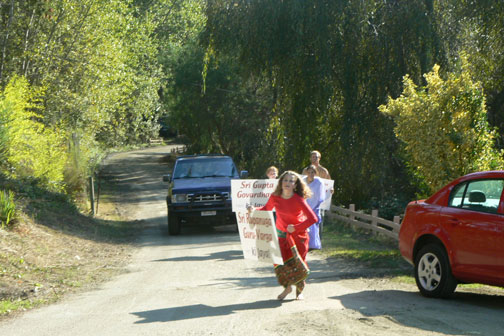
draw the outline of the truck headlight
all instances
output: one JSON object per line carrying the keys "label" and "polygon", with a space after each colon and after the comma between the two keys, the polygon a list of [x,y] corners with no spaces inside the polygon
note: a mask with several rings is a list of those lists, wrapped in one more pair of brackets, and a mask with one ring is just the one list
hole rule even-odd
{"label": "truck headlight", "polygon": [[188,201],[187,194],[172,194],[171,201],[172,199],[172,203],[179,203],[186,202]]}

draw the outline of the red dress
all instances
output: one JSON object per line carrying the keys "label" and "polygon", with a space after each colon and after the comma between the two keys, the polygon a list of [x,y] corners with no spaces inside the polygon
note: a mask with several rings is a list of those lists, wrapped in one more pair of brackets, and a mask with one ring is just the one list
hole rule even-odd
{"label": "red dress", "polygon": [[[294,239],[296,245],[300,255],[305,260],[308,250],[309,236],[306,229],[318,221],[317,216],[303,198],[297,194],[293,194],[292,198],[286,199],[282,198],[281,196],[271,195],[267,203],[257,210],[272,210],[274,207],[276,211],[276,229],[284,233],[287,233],[287,227],[289,224],[293,224],[295,228],[294,232],[290,234]],[[285,261],[292,257],[290,246],[284,234],[279,235],[279,244],[281,251],[283,260]]]}

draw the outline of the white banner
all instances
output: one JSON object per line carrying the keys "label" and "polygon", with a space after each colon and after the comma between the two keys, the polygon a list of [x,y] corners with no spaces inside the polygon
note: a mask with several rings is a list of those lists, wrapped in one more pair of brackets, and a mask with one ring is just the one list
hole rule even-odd
{"label": "white banner", "polygon": [[332,191],[334,187],[334,180],[330,180],[321,178],[322,182],[324,183],[325,193],[326,193],[324,202],[321,204],[320,209],[323,210],[330,210],[331,203],[332,197]]}
{"label": "white banner", "polygon": [[248,203],[255,207],[260,207],[265,205],[271,194],[277,186],[278,180],[274,179],[263,179],[259,180],[247,179],[242,179],[240,180],[231,180],[232,211],[234,212],[245,209],[247,203]]}
{"label": "white banner", "polygon": [[[246,208],[246,204],[248,203],[255,207],[260,207],[265,205],[271,194],[276,188],[278,181],[277,179],[260,179],[256,180],[250,179],[243,179],[239,180],[231,180],[232,211],[235,212],[238,210]],[[330,180],[321,178],[324,185],[326,195],[325,200],[321,205],[319,209],[326,210],[330,210],[332,198],[332,191],[334,187],[334,180]]]}
{"label": "white banner", "polygon": [[249,217],[248,210],[242,209],[236,211],[237,221],[241,243],[243,250],[244,258],[246,259],[275,264],[283,264],[283,261],[280,250],[272,211],[252,211]]}

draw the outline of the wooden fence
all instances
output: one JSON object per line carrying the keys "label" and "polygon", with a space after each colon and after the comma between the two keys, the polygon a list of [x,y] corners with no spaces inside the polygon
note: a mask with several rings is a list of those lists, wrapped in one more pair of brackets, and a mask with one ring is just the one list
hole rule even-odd
{"label": "wooden fence", "polygon": [[385,235],[398,241],[398,235],[400,227],[400,216],[395,216],[393,221],[391,221],[378,217],[378,210],[373,210],[371,215],[355,211],[355,205],[350,203],[349,209],[339,207],[332,205],[330,211],[326,214],[331,218],[345,222],[360,228],[374,231]]}
{"label": "wooden fence", "polygon": [[183,146],[178,146],[171,149],[171,154],[183,154],[185,151],[185,147]]}
{"label": "wooden fence", "polygon": [[152,145],[160,145],[164,144],[164,140],[161,138],[153,138],[149,139],[149,144]]}

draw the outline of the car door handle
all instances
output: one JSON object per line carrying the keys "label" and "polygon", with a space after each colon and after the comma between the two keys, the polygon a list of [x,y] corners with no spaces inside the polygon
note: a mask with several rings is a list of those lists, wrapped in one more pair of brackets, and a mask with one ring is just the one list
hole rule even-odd
{"label": "car door handle", "polygon": [[448,219],[449,223],[453,224],[454,225],[460,224],[460,220],[459,222],[458,218],[455,218],[453,217]]}

